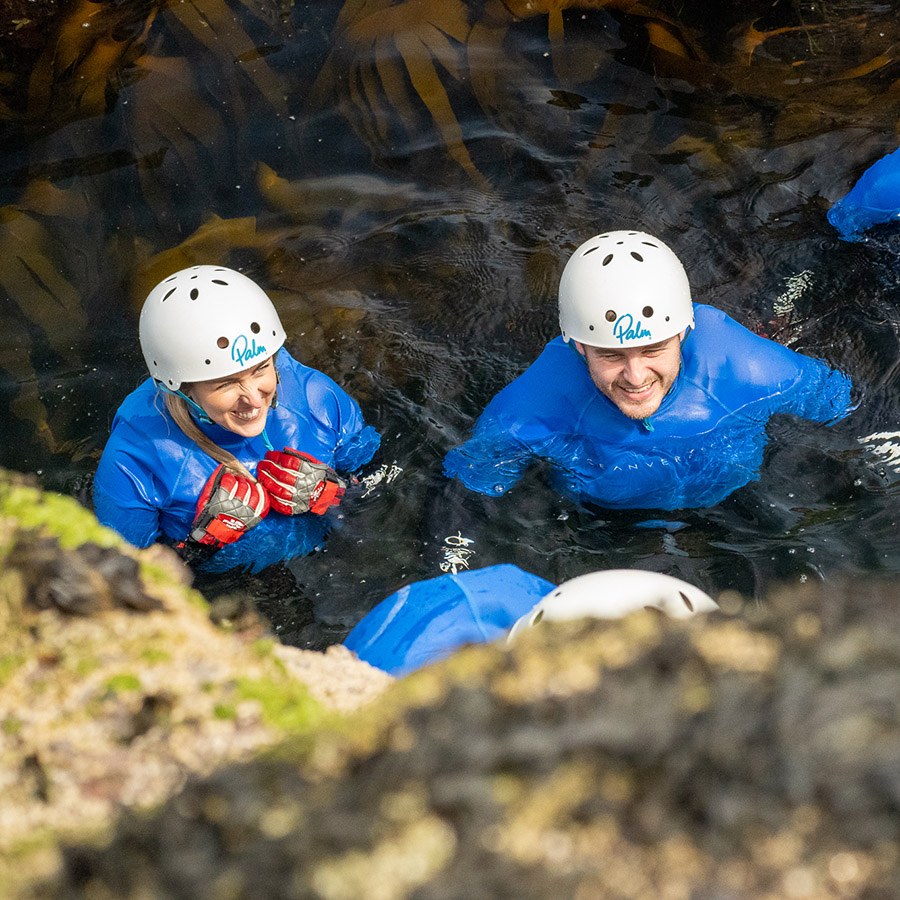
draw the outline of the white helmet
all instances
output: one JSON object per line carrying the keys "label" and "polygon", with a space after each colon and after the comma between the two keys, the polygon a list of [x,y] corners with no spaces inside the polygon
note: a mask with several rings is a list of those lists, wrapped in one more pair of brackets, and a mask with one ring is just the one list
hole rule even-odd
{"label": "white helmet", "polygon": [[259,286],[243,274],[222,266],[200,265],[179,271],[160,282],[149,294],[142,308],[139,324],[140,345],[151,376],[169,390],[177,391],[183,383],[226,377],[268,359],[283,345],[286,335],[272,302]]}
{"label": "white helmet", "polygon": [[719,609],[718,605],[706,593],[686,582],[665,574],[640,570],[619,569],[593,572],[567,581],[548,594],[514,624],[508,635],[510,641],[522,631],[547,620],[558,621],[590,617],[614,619],[623,617],[632,612],[647,608],[657,609],[674,618],[685,618]]}
{"label": "white helmet", "polygon": [[565,266],[559,285],[559,317],[562,336],[566,342],[572,339],[591,346],[606,348],[634,347],[660,342],[693,326],[693,310],[689,282],[683,266],[671,249],[655,237],[637,231],[613,231],[592,237],[576,249]]}

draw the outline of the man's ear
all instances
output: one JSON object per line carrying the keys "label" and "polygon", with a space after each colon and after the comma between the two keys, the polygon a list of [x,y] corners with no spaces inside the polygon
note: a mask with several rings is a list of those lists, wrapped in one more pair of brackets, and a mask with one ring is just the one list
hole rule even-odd
{"label": "man's ear", "polygon": [[573,339],[573,343],[578,353],[583,357],[585,357],[585,348],[583,344]]}

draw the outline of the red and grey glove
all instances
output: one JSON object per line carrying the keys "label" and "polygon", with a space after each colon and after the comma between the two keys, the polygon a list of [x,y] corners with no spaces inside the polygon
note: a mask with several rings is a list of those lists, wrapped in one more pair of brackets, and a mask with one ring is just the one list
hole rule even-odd
{"label": "red and grey glove", "polygon": [[339,504],[346,488],[346,482],[338,476],[335,470],[308,454],[287,447],[280,451],[268,451],[257,467],[257,477],[269,495],[272,508],[279,513],[294,515],[310,512],[320,515],[325,513],[329,507]]}
{"label": "red and grey glove", "polygon": [[260,484],[226,470],[224,465],[219,465],[207,482],[197,503],[196,514],[191,530],[190,539],[202,545],[212,546],[217,549],[236,541],[245,533],[260,523],[269,512],[270,502],[266,492]]}

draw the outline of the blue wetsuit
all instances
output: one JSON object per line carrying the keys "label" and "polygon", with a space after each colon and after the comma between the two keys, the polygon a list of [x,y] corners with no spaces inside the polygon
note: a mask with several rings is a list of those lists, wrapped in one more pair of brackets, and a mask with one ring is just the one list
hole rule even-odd
{"label": "blue wetsuit", "polygon": [[[146,547],[161,539],[177,542],[187,538],[202,488],[219,464],[182,433],[171,418],[152,379],[147,379],[122,402],[113,422],[111,435],[103,452],[94,483],[94,506],[100,522],[113,528],[135,546]],[[282,348],[275,361],[279,375],[278,404],[269,410],[264,435],[248,439],[212,423],[197,425],[215,444],[235,455],[252,473],[271,445],[275,450],[290,447],[310,454],[339,471],[351,473],[370,460],[381,442],[376,430],[365,424],[358,404],[328,376],[296,361]],[[262,522],[231,545],[227,545],[202,567],[205,571],[220,572],[241,565],[257,571],[273,563],[311,552],[323,539],[329,528],[328,517],[311,514],[287,516],[272,511]]]}
{"label": "blue wetsuit", "polygon": [[718,309],[695,303],[695,326],[682,343],[682,365],[679,375],[652,418],[640,421],[629,419],[594,385],[583,357],[560,337],[550,342],[537,360],[492,400],[478,420],[472,438],[446,455],[444,471],[471,489],[486,495],[502,495],[521,477],[530,462],[539,457],[551,462],[553,486],[577,501],[613,508],[677,509],[713,505],[758,476],[766,440],[765,427],[772,414],[787,413],[820,422],[832,422],[847,414],[851,404],[849,378],[825,364],[755,335]]}
{"label": "blue wetsuit", "polygon": [[408,585],[383,600],[356,625],[346,639],[345,645],[369,664],[398,677],[446,657],[463,645],[493,641],[504,637],[515,622],[555,588],[554,584],[509,564],[497,564],[486,568],[445,575]]}
{"label": "blue wetsuit", "polygon": [[860,177],[849,192],[834,204],[827,214],[828,219],[846,241],[860,241],[864,233],[874,225],[897,221],[900,217],[900,148],[873,163]]}

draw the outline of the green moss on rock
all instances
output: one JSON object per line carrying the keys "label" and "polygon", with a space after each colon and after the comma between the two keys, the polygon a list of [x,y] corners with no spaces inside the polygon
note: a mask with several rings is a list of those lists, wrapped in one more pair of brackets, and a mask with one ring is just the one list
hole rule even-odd
{"label": "green moss on rock", "polygon": [[0,472],[0,517],[14,519],[20,529],[37,529],[55,536],[63,547],[71,549],[89,542],[105,547],[120,546],[124,543],[114,531],[101,525],[93,514],[71,498],[52,492],[45,492],[20,477]]}
{"label": "green moss on rock", "polygon": [[240,678],[237,683],[237,693],[241,700],[254,700],[260,704],[265,721],[274,728],[288,732],[303,732],[322,724],[324,718],[322,705],[312,698],[307,688],[298,682],[284,678],[265,677],[256,679]]}
{"label": "green moss on rock", "polygon": [[142,686],[140,678],[132,673],[120,673],[113,676],[106,681],[105,688],[106,692],[110,694],[116,694],[140,691]]}
{"label": "green moss on rock", "polygon": [[14,897],[33,879],[59,863],[57,842],[62,835],[87,839],[103,833],[121,807],[148,808],[162,803],[183,781],[185,773],[207,774],[216,766],[265,752],[291,738],[300,738],[293,753],[309,743],[309,734],[336,720],[297,677],[304,667],[287,666],[280,645],[253,632],[229,634],[211,622],[208,604],[189,585],[189,575],[172,551],[159,546],[138,551],[98,524],[92,513],[70,498],[44,492],[23,478],[0,471],[0,750],[0,784],[5,785],[0,843],[0,895]]}

